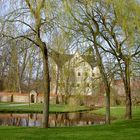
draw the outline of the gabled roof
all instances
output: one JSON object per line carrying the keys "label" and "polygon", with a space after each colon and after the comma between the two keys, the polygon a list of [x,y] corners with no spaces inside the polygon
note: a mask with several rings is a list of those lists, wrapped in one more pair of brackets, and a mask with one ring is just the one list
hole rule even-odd
{"label": "gabled roof", "polygon": [[93,56],[89,55],[81,55],[81,56],[84,60],[85,61],[93,68],[94,67],[97,65],[96,62],[95,58]]}
{"label": "gabled roof", "polygon": [[71,60],[71,58],[75,55],[71,54],[62,54],[57,52],[53,50],[49,53],[49,55],[55,62],[59,67],[62,67],[67,61]]}
{"label": "gabled roof", "polygon": [[[51,50],[49,53],[49,56],[53,59],[58,66],[61,67],[68,61],[69,61],[74,57],[76,53],[74,54],[62,54],[52,49]],[[87,49],[83,54],[79,54],[79,56],[81,56],[84,61],[88,63],[91,67],[92,68],[96,66],[97,65],[94,54],[93,50],[91,47]]]}
{"label": "gabled roof", "polygon": [[95,57],[93,48],[91,47],[89,47],[89,48],[85,50],[81,56],[84,60],[85,61],[89,64],[92,68],[96,66],[97,64]]}

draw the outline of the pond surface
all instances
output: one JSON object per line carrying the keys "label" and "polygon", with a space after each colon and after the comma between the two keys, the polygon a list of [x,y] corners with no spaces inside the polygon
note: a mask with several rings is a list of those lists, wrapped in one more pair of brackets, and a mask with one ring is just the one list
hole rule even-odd
{"label": "pond surface", "polygon": [[[83,112],[81,113],[64,113],[50,114],[49,121],[50,128],[51,127],[57,127],[74,126],[81,126],[90,125],[103,124],[105,123],[105,119],[104,116],[101,116],[93,114],[87,112]],[[11,113],[13,114],[7,113],[3,114],[0,114],[0,125],[13,126],[38,126],[38,127],[42,125],[42,114],[19,114]]]}

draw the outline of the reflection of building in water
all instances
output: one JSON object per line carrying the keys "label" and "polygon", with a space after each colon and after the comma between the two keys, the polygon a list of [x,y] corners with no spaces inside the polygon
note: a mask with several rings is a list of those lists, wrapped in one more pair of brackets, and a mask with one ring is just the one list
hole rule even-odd
{"label": "reflection of building in water", "polygon": [[[87,113],[62,113],[60,114],[50,114],[49,123],[51,127],[71,126],[79,126],[86,125],[99,124],[105,121],[103,116],[99,116]],[[0,125],[4,125],[19,126],[41,126],[42,124],[42,114],[0,114]]]}

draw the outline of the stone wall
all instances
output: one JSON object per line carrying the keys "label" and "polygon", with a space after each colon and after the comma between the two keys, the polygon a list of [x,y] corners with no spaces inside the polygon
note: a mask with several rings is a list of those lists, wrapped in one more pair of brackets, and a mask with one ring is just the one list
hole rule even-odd
{"label": "stone wall", "polygon": [[11,95],[2,95],[4,96],[0,96],[0,102],[11,102]]}
{"label": "stone wall", "polygon": [[28,94],[12,93],[6,93],[2,92],[1,94],[0,92],[0,102],[29,102],[29,98]]}
{"label": "stone wall", "polygon": [[[11,102],[24,103],[28,103],[30,99],[31,104],[32,103],[42,103],[44,102],[43,97],[44,97],[43,94],[40,94],[31,92],[31,94],[23,93],[14,93],[0,92],[0,102]],[[53,95],[51,96],[50,97],[50,103],[53,104],[55,103],[56,97],[57,96]]]}
{"label": "stone wall", "polygon": [[20,95],[14,95],[13,93],[13,102],[21,102],[22,103],[29,102],[29,98],[28,94]]}

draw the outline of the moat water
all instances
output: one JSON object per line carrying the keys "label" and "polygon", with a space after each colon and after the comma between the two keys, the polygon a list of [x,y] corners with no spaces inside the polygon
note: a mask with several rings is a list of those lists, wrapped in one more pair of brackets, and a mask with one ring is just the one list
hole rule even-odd
{"label": "moat water", "polygon": [[[83,112],[79,113],[64,113],[50,114],[49,119],[49,123],[50,127],[59,127],[76,126],[85,126],[90,125],[103,124],[105,123],[105,119],[104,116],[100,116],[98,115],[92,114],[89,112]],[[0,125],[9,126],[23,126],[36,127],[40,127],[42,124],[42,114],[25,114],[7,113],[3,113],[5,114],[0,113]]]}

